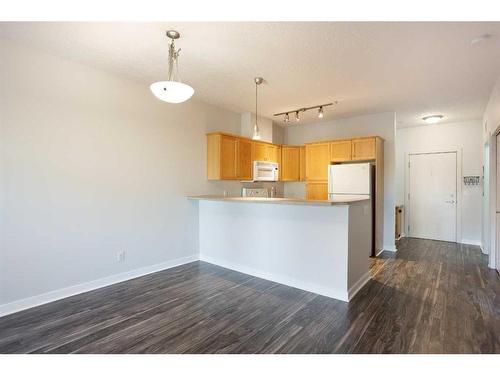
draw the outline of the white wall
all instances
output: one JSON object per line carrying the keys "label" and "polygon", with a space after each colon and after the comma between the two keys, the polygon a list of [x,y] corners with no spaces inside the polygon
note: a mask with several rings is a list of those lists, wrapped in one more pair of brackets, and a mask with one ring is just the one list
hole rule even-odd
{"label": "white wall", "polygon": [[[462,176],[482,176],[483,151],[482,142],[482,130],[481,119],[456,123],[428,125],[397,129],[396,134],[397,139],[396,148],[396,205],[405,205],[405,172],[407,168],[405,161],[407,153],[450,150],[457,150],[461,151]],[[482,186],[466,186],[460,181],[462,191],[461,200],[461,210],[458,214],[461,218],[462,238],[458,241],[481,245]]]}
{"label": "white wall", "polygon": [[[396,118],[394,111],[383,113],[347,118],[326,122],[322,122],[313,124],[291,125],[285,128],[285,144],[301,145],[307,142],[311,142],[331,139],[377,135],[385,139],[384,148],[384,232],[383,241],[385,250],[395,250],[394,241],[395,174],[395,146],[396,134],[395,130]],[[304,183],[285,183],[285,196],[305,197],[305,190]]]}
{"label": "white wall", "polygon": [[484,231],[485,235],[489,235],[489,267],[500,269],[500,252],[497,248],[497,237],[500,237],[500,226],[497,227],[497,182],[496,172],[497,168],[497,158],[500,151],[497,153],[496,134],[500,127],[500,76],[496,82],[493,88],[485,111],[483,115],[483,143],[487,144],[489,152],[489,168],[485,170],[485,181],[488,181],[489,185],[485,192],[483,205],[489,206],[487,221],[483,219],[483,225],[488,225],[488,228]]}
{"label": "white wall", "polygon": [[[239,194],[240,183],[207,182],[205,169],[206,151],[205,132],[219,130],[234,133],[240,132],[240,115],[192,100],[178,106],[161,102],[152,96],[147,85],[133,82],[69,61],[47,55],[0,39],[0,164],[0,305],[58,289],[146,266],[188,257],[198,253],[198,215],[196,205],[184,198],[191,194],[221,193],[223,189]],[[126,250],[125,262],[117,263],[116,252]]]}

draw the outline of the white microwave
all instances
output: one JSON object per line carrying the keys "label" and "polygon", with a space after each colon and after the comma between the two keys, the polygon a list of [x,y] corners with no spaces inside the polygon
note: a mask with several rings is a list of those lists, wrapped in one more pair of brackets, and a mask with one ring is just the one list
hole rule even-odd
{"label": "white microwave", "polygon": [[254,161],[253,166],[253,181],[278,181],[279,172],[278,167],[278,163],[262,161]]}

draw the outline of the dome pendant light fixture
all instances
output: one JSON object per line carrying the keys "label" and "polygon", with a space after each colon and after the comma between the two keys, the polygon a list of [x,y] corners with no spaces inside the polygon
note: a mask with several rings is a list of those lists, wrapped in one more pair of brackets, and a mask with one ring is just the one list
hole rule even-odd
{"label": "dome pendant light fixture", "polygon": [[169,46],[168,67],[168,71],[167,80],[156,82],[150,85],[150,88],[153,94],[160,100],[170,103],[181,103],[186,101],[191,98],[194,93],[194,89],[190,86],[181,82],[178,65],[179,54],[181,49],[176,50],[174,40],[180,38],[180,34],[174,30],[170,30],[166,32],[167,37],[171,39],[171,42]]}
{"label": "dome pendant light fixture", "polygon": [[263,83],[263,78],[261,77],[256,77],[255,79],[254,77],[255,87],[255,121],[253,131],[252,139],[256,140],[260,140],[261,139],[260,130],[258,126],[258,86]]}

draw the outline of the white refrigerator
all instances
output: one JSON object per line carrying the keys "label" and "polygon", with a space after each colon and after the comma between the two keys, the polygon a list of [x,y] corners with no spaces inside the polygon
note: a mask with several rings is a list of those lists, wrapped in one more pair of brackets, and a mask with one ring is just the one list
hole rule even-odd
{"label": "white refrigerator", "polygon": [[338,164],[329,166],[328,181],[328,187],[329,199],[341,195],[344,197],[351,195],[359,196],[364,195],[371,200],[371,219],[372,223],[371,234],[371,256],[375,256],[375,219],[374,180],[374,166],[370,163],[352,163],[350,164]]}
{"label": "white refrigerator", "polygon": [[328,188],[329,198],[335,195],[365,195],[369,197],[372,195],[373,179],[373,166],[369,163],[352,163],[350,164],[338,164],[329,166],[328,181]]}

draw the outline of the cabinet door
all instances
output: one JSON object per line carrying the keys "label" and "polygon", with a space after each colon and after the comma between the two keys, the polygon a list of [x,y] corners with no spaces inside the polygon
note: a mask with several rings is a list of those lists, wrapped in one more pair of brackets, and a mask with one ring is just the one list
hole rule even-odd
{"label": "cabinet door", "polygon": [[252,142],[248,140],[238,139],[237,144],[237,178],[244,180],[252,180]]}
{"label": "cabinet door", "polygon": [[350,139],[345,141],[335,141],[330,143],[330,161],[335,162],[349,161],[352,159],[351,154],[352,143]]}
{"label": "cabinet door", "polygon": [[376,138],[365,138],[361,139],[352,139],[352,160],[368,160],[375,159],[376,155]]}
{"label": "cabinet door", "polygon": [[282,146],[282,154],[281,169],[282,173],[281,176],[282,181],[299,181],[300,177],[300,148],[296,147]]}
{"label": "cabinet door", "polygon": [[330,163],[330,142],[323,142],[321,143],[308,144],[304,147],[306,148],[306,181],[322,181],[326,182],[328,179],[328,167]]}
{"label": "cabinet door", "polygon": [[253,145],[254,152],[253,153],[253,160],[258,161],[269,161],[269,156],[268,145],[264,143],[254,142]]}
{"label": "cabinet door", "polygon": [[221,136],[220,147],[220,174],[222,179],[233,179],[237,178],[237,139],[225,136]]}
{"label": "cabinet door", "polygon": [[272,145],[267,145],[267,153],[268,161],[279,163],[280,161],[280,149],[282,149],[278,146]]}
{"label": "cabinet door", "polygon": [[306,179],[306,157],[305,146],[301,146],[300,149],[300,181],[305,181]]}
{"label": "cabinet door", "polygon": [[328,198],[328,183],[307,183],[306,190],[306,198],[312,200],[327,200]]}

